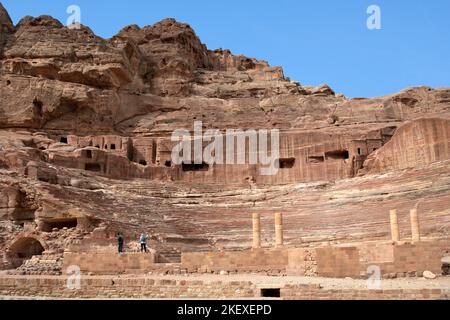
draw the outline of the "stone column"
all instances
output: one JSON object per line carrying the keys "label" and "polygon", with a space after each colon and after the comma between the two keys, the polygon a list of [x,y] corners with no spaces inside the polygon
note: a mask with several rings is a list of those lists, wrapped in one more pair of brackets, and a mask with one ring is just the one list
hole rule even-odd
{"label": "stone column", "polygon": [[417,209],[412,209],[410,210],[411,228],[412,238],[412,242],[418,242],[421,240],[420,235],[420,227],[419,222]]}
{"label": "stone column", "polygon": [[256,249],[261,247],[261,239],[260,234],[261,230],[260,219],[260,214],[258,213],[254,213],[253,216],[252,220],[253,222],[253,248]]}
{"label": "stone column", "polygon": [[397,210],[395,209],[390,211],[390,217],[391,233],[392,241],[394,242],[398,242],[399,240],[399,230],[398,221]]}
{"label": "stone column", "polygon": [[276,242],[276,247],[283,246],[284,243],[283,238],[283,217],[281,213],[275,213],[275,228]]}

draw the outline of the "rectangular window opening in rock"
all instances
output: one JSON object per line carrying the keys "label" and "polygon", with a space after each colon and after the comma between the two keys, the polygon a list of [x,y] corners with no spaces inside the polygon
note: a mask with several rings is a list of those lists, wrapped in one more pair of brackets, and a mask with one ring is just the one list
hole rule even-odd
{"label": "rectangular window opening in rock", "polygon": [[325,157],[323,156],[309,156],[307,160],[309,160],[306,162],[311,163],[321,163],[325,162]]}
{"label": "rectangular window opening in rock", "polygon": [[85,165],[85,169],[86,171],[99,172],[101,171],[101,167],[100,164],[96,163],[86,163]]}
{"label": "rectangular window opening in rock", "polygon": [[91,150],[87,150],[84,152],[84,156],[89,159],[92,159],[93,157],[92,151]]}
{"label": "rectangular window opening in rock", "polygon": [[60,219],[55,219],[45,220],[41,221],[41,230],[45,232],[50,232],[56,230],[60,230],[64,228],[71,229],[76,228],[78,224],[78,222],[76,218],[62,218]]}
{"label": "rectangular window opening in rock", "polygon": [[183,161],[182,166],[182,170],[185,172],[203,171],[207,171],[209,170],[209,166],[208,164],[204,162],[201,164],[185,164]]}
{"label": "rectangular window opening in rock", "polygon": [[328,160],[346,160],[350,158],[349,151],[347,150],[337,150],[335,151],[330,151],[325,153],[325,158]]}
{"label": "rectangular window opening in rock", "polygon": [[267,289],[261,289],[261,297],[266,298],[280,298],[281,296],[280,289],[278,288],[271,288]]}
{"label": "rectangular window opening in rock", "polygon": [[290,169],[294,167],[295,165],[296,159],[294,158],[282,158],[280,159],[279,160],[279,168],[282,169]]}

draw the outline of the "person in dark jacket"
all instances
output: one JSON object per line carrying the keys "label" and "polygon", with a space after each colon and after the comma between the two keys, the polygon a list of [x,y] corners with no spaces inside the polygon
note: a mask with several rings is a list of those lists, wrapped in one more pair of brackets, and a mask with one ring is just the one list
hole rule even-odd
{"label": "person in dark jacket", "polygon": [[118,246],[118,250],[119,254],[123,252],[124,239],[123,234],[119,232],[117,236]]}
{"label": "person in dark jacket", "polygon": [[147,252],[147,243],[148,235],[147,235],[143,233],[142,233],[140,237],[141,251],[142,252],[148,253]]}

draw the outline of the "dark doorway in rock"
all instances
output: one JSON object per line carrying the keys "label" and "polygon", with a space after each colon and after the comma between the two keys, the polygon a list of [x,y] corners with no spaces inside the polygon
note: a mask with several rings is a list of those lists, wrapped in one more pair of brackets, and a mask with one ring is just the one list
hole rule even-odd
{"label": "dark doorway in rock", "polygon": [[334,151],[326,152],[325,155],[326,159],[335,160],[346,160],[350,158],[348,150],[338,150]]}
{"label": "dark doorway in rock", "polygon": [[172,165],[172,162],[170,161],[165,161],[165,167],[169,167],[169,169]]}
{"label": "dark doorway in rock", "polygon": [[279,160],[279,168],[282,169],[290,169],[294,167],[295,165],[296,159],[294,158],[282,158],[280,159]]}
{"label": "dark doorway in rock", "polygon": [[101,171],[101,167],[100,164],[96,163],[86,163],[85,165],[85,169],[86,171],[99,172]]}
{"label": "dark doorway in rock", "polygon": [[323,163],[325,160],[324,156],[309,156],[308,159],[308,163]]}
{"label": "dark doorway in rock", "polygon": [[9,254],[9,261],[15,269],[21,266],[25,260],[28,260],[37,255],[41,255],[45,250],[43,246],[39,241],[34,238],[28,237],[23,237],[14,242],[9,249],[10,253]]}
{"label": "dark doorway in rock", "polygon": [[67,137],[61,137],[60,139],[60,143],[62,143],[67,144],[68,142],[68,141]]}
{"label": "dark doorway in rock", "polygon": [[91,150],[87,150],[86,153],[86,157],[90,159],[94,158],[93,157],[92,151]]}
{"label": "dark doorway in rock", "polygon": [[63,218],[59,219],[43,220],[41,226],[41,230],[44,232],[50,232],[54,230],[52,229],[56,229],[60,230],[64,228],[71,229],[76,228],[78,224],[78,220],[75,218]]}
{"label": "dark doorway in rock", "polygon": [[183,161],[182,165],[182,169],[184,172],[203,171],[207,171],[209,170],[209,166],[208,164],[204,162],[201,164],[185,164]]}
{"label": "dark doorway in rock", "polygon": [[111,148],[109,149],[113,150],[116,150],[116,145],[115,144],[111,144]]}
{"label": "dark doorway in rock", "polygon": [[143,166],[147,166],[147,161],[143,160],[142,160],[138,162],[140,163],[139,164]]}
{"label": "dark doorway in rock", "polygon": [[157,152],[157,142],[153,141],[152,146],[152,158],[151,160],[153,164],[156,164]]}
{"label": "dark doorway in rock", "polygon": [[37,113],[38,115],[42,116],[43,105],[42,101],[41,101],[36,98],[33,101],[33,105],[34,109]]}
{"label": "dark doorway in rock", "polygon": [[359,148],[357,149],[358,155],[361,155],[361,150],[362,152],[361,148]]}
{"label": "dark doorway in rock", "polygon": [[281,297],[280,293],[280,289],[278,288],[270,288],[268,289],[261,289],[261,297],[272,298],[279,298]]}
{"label": "dark doorway in rock", "polygon": [[445,276],[449,276],[450,274],[450,256],[448,256],[443,258],[442,259],[442,274]]}
{"label": "dark doorway in rock", "polygon": [[30,221],[28,222],[34,221],[35,217],[35,210],[30,208],[17,208],[12,212],[11,216],[14,222],[15,221],[17,223],[22,223],[25,221]]}

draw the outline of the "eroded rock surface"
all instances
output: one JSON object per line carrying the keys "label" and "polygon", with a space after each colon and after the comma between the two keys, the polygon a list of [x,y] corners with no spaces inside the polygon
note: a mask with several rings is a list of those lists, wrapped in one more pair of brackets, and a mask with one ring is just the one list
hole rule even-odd
{"label": "eroded rock surface", "polygon": [[[71,30],[49,16],[25,17],[14,27],[5,8],[0,5],[0,247],[2,254],[1,268],[16,267],[26,257],[44,253],[52,257],[50,264],[35,258],[23,266],[22,270],[58,270],[57,261],[65,249],[76,248],[101,250],[114,247],[116,231],[124,231],[129,250],[134,250],[139,234],[145,229],[151,236],[151,246],[167,261],[176,261],[181,251],[217,250],[248,247],[251,242],[251,213],[263,213],[263,244],[271,245],[273,241],[273,212],[284,212],[286,245],[305,246],[311,244],[389,238],[389,209],[399,208],[402,237],[410,237],[407,217],[408,209],[419,206],[424,237],[449,237],[450,165],[450,88],[417,87],[374,99],[349,99],[326,86],[308,87],[285,78],[281,67],[271,67],[267,62],[232,54],[228,49],[208,50],[189,25],[168,19],[147,27],[127,26],[111,39],[100,39],[87,26]],[[171,154],[174,144],[170,138],[175,129],[193,130],[194,121],[202,121],[204,130],[251,129],[280,129],[280,169],[275,176],[263,176],[258,165],[212,165],[186,166],[173,164]]]}

